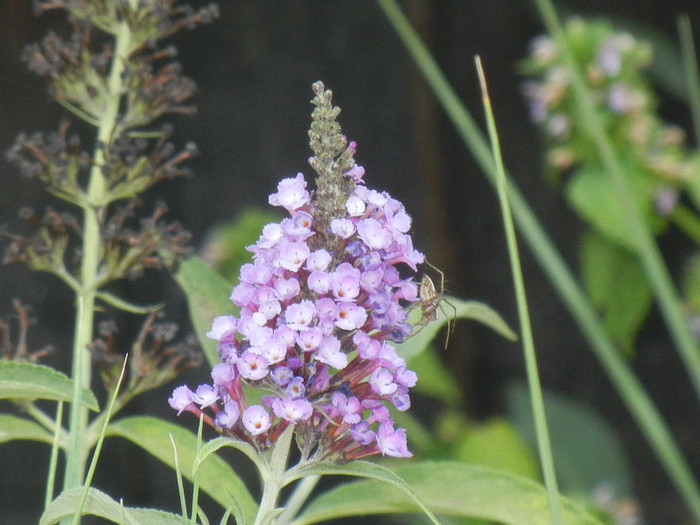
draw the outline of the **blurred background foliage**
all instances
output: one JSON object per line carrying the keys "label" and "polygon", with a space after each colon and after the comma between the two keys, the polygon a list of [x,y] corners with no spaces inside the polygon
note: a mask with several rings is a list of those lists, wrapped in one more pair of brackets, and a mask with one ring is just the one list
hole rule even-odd
{"label": "blurred background foliage", "polygon": [[[282,3],[220,1],[221,19],[198,33],[178,35],[176,42],[185,73],[199,83],[198,115],[176,119],[176,140],[197,142],[203,153],[190,164],[196,176],[159,187],[146,198],[157,199],[167,192],[171,215],[192,232],[202,255],[217,263],[230,280],[247,254],[239,248],[254,241],[267,215],[267,197],[281,177],[309,171],[307,137],[312,82],[321,79],[334,91],[346,135],[358,143],[357,161],[366,168],[368,186],[386,190],[403,202],[414,220],[415,243],[446,276],[446,288],[450,295],[487,302],[513,326],[517,320],[505,240],[495,193],[473,162],[374,1],[295,0]],[[552,398],[550,419],[563,488],[589,494],[596,482],[585,467],[600,465],[617,478],[619,495],[636,495],[649,523],[680,523],[685,518],[677,496],[534,260],[522,252],[541,377]],[[482,115],[473,58],[478,53],[485,63],[506,165],[571,266],[578,269],[578,240],[586,226],[572,213],[557,189],[543,181],[542,147],[521,92],[518,64],[526,55],[530,39],[543,31],[533,6],[520,0],[485,0],[480,2],[411,0],[401,4],[473,114]],[[478,324],[458,323],[445,350],[439,337],[430,359],[451,371],[451,378],[416,402],[417,413],[439,438],[415,443],[423,456],[454,456],[471,461],[505,467],[537,477],[524,393],[517,382],[524,376],[520,347]],[[34,18],[29,2],[1,2],[0,15],[0,149],[6,150],[19,132],[50,129],[64,113],[18,59],[22,49],[62,23],[51,14]],[[653,306],[648,321],[640,328],[633,360],[635,370],[662,410],[696,472],[700,471],[698,406],[681,366]],[[579,0],[563,5],[569,13],[610,16],[661,37],[655,64],[661,115],[690,133],[690,117],[672,81],[676,16],[688,13],[696,36],[700,35],[700,4],[694,0]],[[34,316],[41,321],[30,331],[31,346],[56,345],[49,363],[65,368],[72,329],[71,296],[52,279],[10,265],[0,269],[0,315],[9,314],[14,296],[34,306]],[[105,453],[96,484],[108,490],[113,487],[133,505],[171,501],[175,485],[169,470],[122,441],[112,441]],[[25,444],[0,447],[0,493],[10,484],[28,499],[5,503],[0,515],[4,521],[21,523],[22,509],[33,497],[37,481],[29,472],[43,472],[49,448],[27,456]],[[24,181],[4,159],[0,164],[0,224],[16,224],[16,211],[25,204],[51,203],[39,184]],[[186,324],[186,307],[177,286],[166,277],[147,274],[141,281],[122,285],[134,302],[151,302],[154,296],[168,300],[169,315]],[[691,250],[685,238],[671,229],[659,239],[675,276]],[[144,396],[132,410],[169,416],[167,388]],[[193,384],[206,380],[207,370],[191,370],[183,380]]]}

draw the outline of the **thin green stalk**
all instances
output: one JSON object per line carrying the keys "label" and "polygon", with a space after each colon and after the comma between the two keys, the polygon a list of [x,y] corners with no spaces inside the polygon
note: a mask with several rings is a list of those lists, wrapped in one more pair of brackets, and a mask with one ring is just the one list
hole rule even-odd
{"label": "thin green stalk", "polygon": [[69,423],[69,444],[66,459],[66,469],[64,479],[64,490],[82,485],[86,462],[91,445],[86,442],[86,429],[88,421],[88,409],[81,404],[81,393],[83,388],[89,388],[91,381],[91,359],[87,348],[93,338],[94,315],[101,247],[100,226],[106,200],[107,184],[102,172],[105,159],[105,150],[112,141],[117,123],[120,103],[123,92],[123,75],[125,68],[125,59],[131,44],[131,34],[127,23],[121,23],[121,29],[115,37],[115,50],[108,82],[110,98],[104,112],[100,117],[100,123],[97,131],[96,144],[93,166],[90,172],[87,193],[88,202],[84,203],[84,215],[82,257],[80,273],[80,287],[77,296],[77,306],[72,368],[72,377],[74,384]]}
{"label": "thin green stalk", "polygon": [[119,378],[106,410],[106,416],[90,463],[81,495],[76,511],[73,518],[73,525],[79,524],[84,506],[87,499],[88,493],[97,465],[110,417],[113,413],[114,405],[125,374],[126,366],[128,358],[128,353],[124,359]]}
{"label": "thin green stalk", "polygon": [[63,408],[63,401],[59,401],[57,407],[54,428],[54,434],[52,444],[47,477],[47,484],[45,494],[45,498],[44,509],[46,509],[53,499],[58,458],[58,454],[60,449],[60,441],[62,428]]}
{"label": "thin green stalk", "polygon": [[[588,342],[592,350],[640,428],[663,467],[696,518],[700,523],[700,492],[692,473],[668,427],[653,402],[602,327],[599,320],[586,295],[512,180],[506,173],[509,199],[513,214],[522,236]],[[463,141],[491,182],[495,184],[495,167],[487,144],[478,127],[458,97],[422,41],[394,0],[377,0],[380,6],[419,68]]]}
{"label": "thin green stalk", "polygon": [[[196,525],[197,521],[197,517],[199,492],[199,477],[198,472],[193,472],[192,506],[190,521]],[[196,457],[198,456],[201,450],[203,441],[202,437],[203,427],[203,414],[200,414],[197,437],[197,444]]]}
{"label": "thin green stalk", "polygon": [[184,485],[183,481],[182,474],[179,462],[179,456],[177,451],[177,447],[171,432],[169,436],[173,450],[174,464],[174,469],[176,474],[176,478],[181,509],[181,515],[184,520],[187,516],[187,504],[184,491]]}
{"label": "thin green stalk", "polygon": [[593,102],[571,51],[568,47],[564,32],[550,0],[537,0],[537,4],[548,31],[555,41],[570,74],[571,85],[582,122],[586,123],[588,133],[598,149],[602,161],[614,184],[621,209],[627,220],[630,236],[637,247],[637,253],[672,338],[679,353],[698,396],[700,398],[700,348],[692,334],[684,316],[676,289],[653,235],[644,220],[637,204],[629,188],[628,182],[617,156],[609,142],[603,126],[594,108]]}
{"label": "thin green stalk", "polygon": [[553,459],[539,374],[525,289],[513,220],[507,194],[507,187],[499,140],[489,94],[481,60],[477,56],[476,63],[482,95],[482,100],[496,169],[497,189],[507,241],[510,263],[515,289],[526,368],[540,461],[547,492],[552,522],[557,525],[563,525],[563,513]]}
{"label": "thin green stalk", "polygon": [[684,15],[679,17],[677,22],[680,39],[682,59],[686,86],[688,93],[688,103],[691,111],[695,140],[696,144],[700,143],[700,74],[698,70],[698,63],[693,40],[692,30],[689,17]]}

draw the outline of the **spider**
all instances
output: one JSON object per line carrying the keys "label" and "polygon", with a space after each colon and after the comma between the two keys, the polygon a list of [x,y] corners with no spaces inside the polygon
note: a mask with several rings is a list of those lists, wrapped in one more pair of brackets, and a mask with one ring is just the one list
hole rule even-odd
{"label": "spider", "polygon": [[[445,277],[443,272],[433,265],[426,261],[426,263],[439,273],[441,280],[439,291],[436,287],[431,277],[424,273],[418,285],[419,287],[419,305],[423,316],[417,324],[420,328],[414,335],[424,328],[428,323],[438,320],[441,311],[447,319],[447,334],[445,342],[445,348],[447,348],[450,335],[453,329],[453,321],[456,316],[456,308],[444,298],[444,283]],[[450,306],[453,311],[453,315],[449,316],[446,314],[443,303]]]}

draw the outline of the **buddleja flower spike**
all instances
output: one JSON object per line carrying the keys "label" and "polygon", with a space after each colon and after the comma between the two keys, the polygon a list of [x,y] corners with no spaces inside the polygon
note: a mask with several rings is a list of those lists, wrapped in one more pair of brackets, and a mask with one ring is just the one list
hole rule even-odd
{"label": "buddleja flower spike", "polygon": [[[208,336],[217,341],[221,362],[212,369],[213,384],[200,385],[194,392],[184,385],[175,389],[169,401],[174,410],[192,412],[223,434],[239,438],[262,450],[272,446],[287,426],[293,425],[302,456],[343,462],[380,453],[387,456],[410,457],[404,429],[395,428],[387,405],[402,411],[410,407],[409,389],[415,385],[417,377],[393,346],[411,334],[412,326],[407,322],[409,308],[420,304],[418,286],[412,277],[403,278],[399,267],[415,272],[425,257],[413,247],[410,231],[411,219],[400,202],[388,194],[365,187],[363,168],[355,163],[356,144],[345,140],[337,120],[340,109],[331,105],[332,94],[319,82],[314,84],[314,108],[309,136],[313,155],[308,161],[317,174],[317,191],[309,192],[304,174],[281,180],[268,203],[286,209],[290,217],[265,226],[258,241],[250,248],[254,261],[243,266],[230,300],[241,309],[239,314],[216,317]],[[265,391],[261,404],[249,404],[243,386],[259,388]]]}

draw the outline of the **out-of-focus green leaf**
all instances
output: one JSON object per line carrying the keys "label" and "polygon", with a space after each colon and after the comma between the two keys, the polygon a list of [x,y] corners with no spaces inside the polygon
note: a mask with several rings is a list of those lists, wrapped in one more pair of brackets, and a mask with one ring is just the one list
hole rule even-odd
{"label": "out-of-focus green leaf", "polygon": [[[192,480],[192,469],[195,459],[197,447],[197,436],[182,427],[153,417],[136,416],[118,420],[110,423],[107,429],[107,436],[121,436],[131,441],[168,465],[174,468],[174,458],[169,436],[171,433],[176,445],[180,469],[185,478]],[[231,497],[235,497],[236,503],[251,524],[257,511],[257,506],[242,480],[228,464],[218,456],[210,455],[198,469],[199,487],[227,510],[232,504]]]}
{"label": "out-of-focus green leaf", "polygon": [[[555,466],[562,491],[588,496],[603,483],[610,484],[618,496],[632,496],[632,480],[629,460],[621,442],[608,423],[592,410],[580,403],[546,391],[544,397]],[[527,440],[535,447],[536,441],[528,394],[526,384],[514,383],[507,388],[507,412],[509,417]]]}
{"label": "out-of-focus green leaf", "polygon": [[[578,170],[571,178],[567,185],[566,194],[569,201],[579,215],[597,231],[621,246],[633,252],[637,251],[637,241],[629,235],[631,231],[628,225],[629,219],[625,216],[612,179],[606,172],[601,169],[586,167]],[[644,218],[654,231],[658,231],[663,222],[653,211],[653,204],[648,192],[647,184],[644,177],[636,176],[627,176],[627,182]]]}
{"label": "out-of-focus green leaf", "polygon": [[[94,515],[105,519],[111,522],[123,525],[186,525],[192,522],[178,515],[154,509],[126,507],[99,490],[89,487],[82,515]],[[82,486],[62,493],[50,504],[43,514],[40,520],[40,525],[52,525],[62,520],[72,518],[78,507],[82,491]]]}
{"label": "out-of-focus green leaf", "polygon": [[267,224],[273,222],[279,222],[279,215],[255,208],[248,208],[238,214],[234,220],[215,226],[209,234],[203,250],[202,257],[217,271],[228,280],[232,282],[238,278],[240,267],[251,260],[251,253],[245,248],[255,243],[261,234],[263,227]]}
{"label": "out-of-focus green leaf", "polygon": [[[421,500],[435,513],[449,516],[482,518],[498,523],[513,525],[550,525],[551,521],[546,492],[543,486],[530,479],[504,471],[457,462],[421,462],[408,464],[395,469],[397,474],[404,479]],[[395,513],[413,513],[420,512],[415,502],[391,485],[375,481],[360,481],[341,485],[320,495],[307,506],[299,517],[293,521],[292,525],[304,525],[343,517]],[[562,497],[564,505],[564,516],[566,524],[587,525],[600,525],[599,521]]]}
{"label": "out-of-focus green leaf", "polygon": [[[0,360],[0,399],[6,398],[23,399],[45,399],[57,401],[72,401],[73,381],[63,373],[49,367],[32,363]],[[99,405],[93,393],[87,389],[83,389],[82,396],[82,404],[92,410],[99,411]]]}
{"label": "out-of-focus green leaf", "polygon": [[457,406],[462,400],[462,390],[456,379],[440,360],[434,345],[430,345],[422,352],[414,355],[408,362],[410,368],[418,374],[419,380],[413,390],[419,394],[429,396],[439,400],[451,406]]}
{"label": "out-of-focus green leaf", "polygon": [[182,262],[174,277],[187,298],[191,320],[199,342],[203,349],[208,362],[212,367],[220,361],[216,348],[217,343],[206,337],[206,333],[211,329],[212,322],[215,317],[235,313],[235,307],[229,299],[233,286],[218,273],[197,256],[193,256]]}
{"label": "out-of-focus green leaf", "polygon": [[53,438],[51,434],[43,427],[28,419],[7,414],[0,414],[0,443],[13,440],[29,440],[38,441],[50,444]]}
{"label": "out-of-focus green leaf", "polygon": [[467,463],[506,470],[536,480],[540,480],[538,461],[532,449],[523,439],[511,423],[499,418],[493,418],[483,423],[475,423],[466,427],[462,436],[454,448],[454,459],[463,460]]}
{"label": "out-of-focus green leaf", "polygon": [[604,325],[608,332],[624,351],[631,353],[636,335],[641,325],[648,314],[652,304],[652,294],[639,260],[629,251],[614,244],[596,233],[590,232],[583,236],[581,243],[581,252],[582,280],[594,306],[601,310],[604,320]]}

